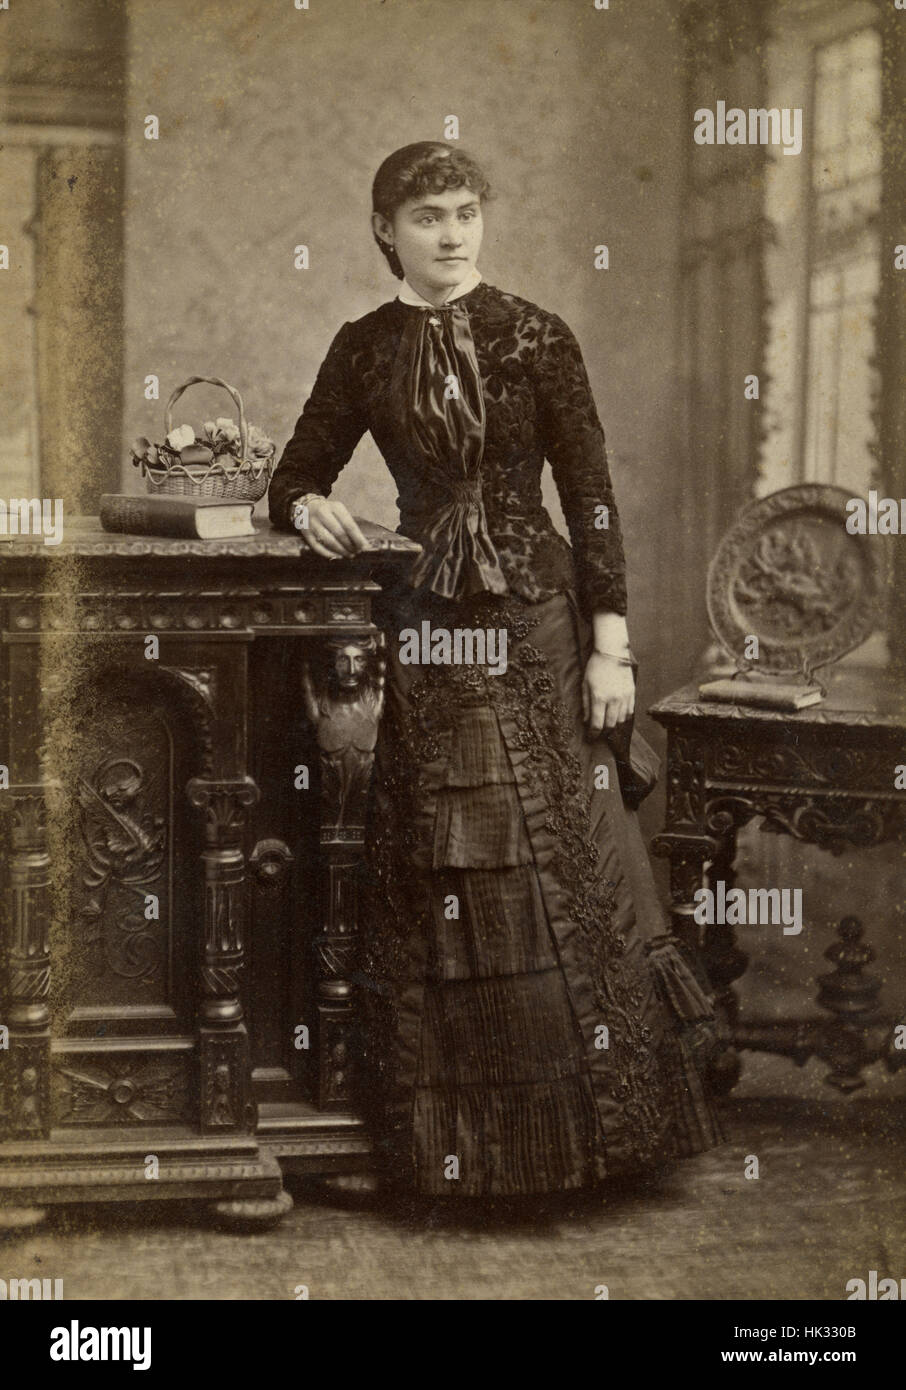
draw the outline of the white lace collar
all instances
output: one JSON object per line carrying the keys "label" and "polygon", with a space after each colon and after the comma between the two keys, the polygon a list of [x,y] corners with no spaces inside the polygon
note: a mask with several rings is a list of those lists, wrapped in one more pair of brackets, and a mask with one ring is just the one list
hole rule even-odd
{"label": "white lace collar", "polygon": [[[482,279],[481,273],[474,267],[461,283],[453,288],[448,294],[444,302],[448,303],[473,290]],[[403,303],[416,307],[432,309],[436,307],[421,296],[409,285],[408,281],[404,279],[397,298]]]}

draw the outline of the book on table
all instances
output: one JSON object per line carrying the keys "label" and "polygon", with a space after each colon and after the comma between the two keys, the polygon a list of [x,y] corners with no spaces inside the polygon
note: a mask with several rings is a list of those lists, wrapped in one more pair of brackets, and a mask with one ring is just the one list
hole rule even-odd
{"label": "book on table", "polygon": [[99,514],[102,527],[107,531],[131,534],[208,539],[226,539],[256,534],[252,519],[254,502],[219,498],[199,498],[165,495],[105,494],[101,496]]}
{"label": "book on table", "polygon": [[698,691],[700,697],[704,699],[750,705],[793,712],[812,706],[822,701],[824,694],[820,686],[815,684],[793,683],[763,679],[730,678],[713,680],[700,685]]}

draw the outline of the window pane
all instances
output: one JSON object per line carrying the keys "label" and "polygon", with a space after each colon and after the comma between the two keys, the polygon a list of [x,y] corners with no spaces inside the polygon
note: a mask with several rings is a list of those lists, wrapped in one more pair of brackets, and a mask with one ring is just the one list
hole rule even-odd
{"label": "window pane", "polygon": [[806,479],[837,483],[862,493],[869,487],[872,466],[871,441],[873,434],[871,411],[874,382],[870,362],[874,338],[874,299],[879,285],[879,263],[874,253],[845,265],[825,267],[813,274],[811,286],[810,341],[807,386],[807,419],[804,475]]}
{"label": "window pane", "polygon": [[875,300],[880,280],[880,251],[877,226],[881,187],[880,101],[881,97],[880,38],[875,29],[861,29],[825,43],[778,33],[767,55],[770,105],[800,105],[812,74],[813,86],[810,112],[810,161],[805,179],[786,161],[769,152],[766,210],[776,232],[765,257],[770,308],[766,366],[768,376],[766,438],[762,449],[759,494],[800,481],[831,482],[863,495],[872,483],[876,374],[873,368]]}

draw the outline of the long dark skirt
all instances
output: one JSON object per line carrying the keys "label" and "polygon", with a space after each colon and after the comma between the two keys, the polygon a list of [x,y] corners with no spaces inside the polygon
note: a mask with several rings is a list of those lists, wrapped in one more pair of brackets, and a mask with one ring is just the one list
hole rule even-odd
{"label": "long dark skirt", "polygon": [[[710,1004],[668,932],[635,814],[624,807],[613,753],[604,739],[586,742],[581,714],[581,682],[591,634],[569,594],[535,605],[485,595],[456,604],[434,599],[397,600],[384,619],[388,637],[387,704],[376,760],[359,977],[366,1032],[363,1099],[389,1172],[422,1193],[441,1195],[524,1194],[574,1188],[705,1149],[722,1138],[702,1084],[702,1068],[714,1030]],[[437,628],[507,628],[507,670],[499,675],[477,665],[402,665],[397,634],[427,619]]]}

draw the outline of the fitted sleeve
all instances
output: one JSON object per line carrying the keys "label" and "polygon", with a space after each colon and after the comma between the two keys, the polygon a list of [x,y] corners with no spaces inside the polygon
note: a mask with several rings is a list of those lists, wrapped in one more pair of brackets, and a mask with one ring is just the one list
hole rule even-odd
{"label": "fitted sleeve", "polygon": [[318,372],[313,388],[280,459],[269,488],[269,515],[273,526],[291,530],[290,507],[294,499],[305,493],[315,492],[328,496],[337,477],[368,427],[360,403],[360,399],[351,382],[349,337],[351,324],[346,322],[336,335]]}
{"label": "fitted sleeve", "polygon": [[[611,482],[604,437],[579,344],[567,325],[555,315],[548,315],[533,365],[539,428],[545,455],[550,464],[570,535],[577,577],[577,598],[584,615],[590,619],[595,611],[606,610],[625,615],[627,608],[625,565],[621,525]],[[606,515],[607,526],[600,525]]]}

